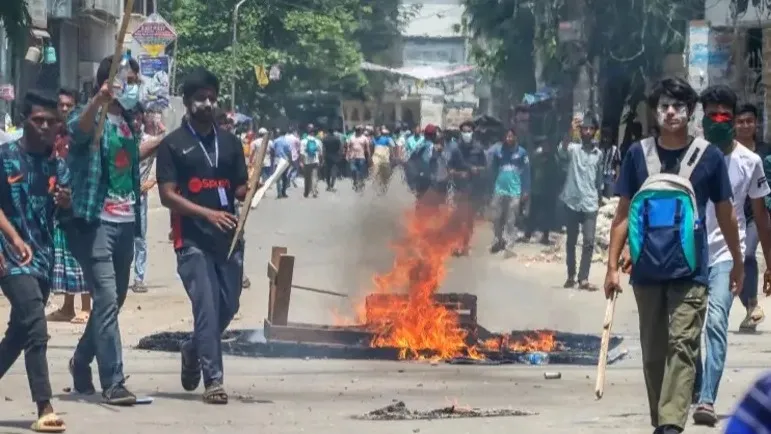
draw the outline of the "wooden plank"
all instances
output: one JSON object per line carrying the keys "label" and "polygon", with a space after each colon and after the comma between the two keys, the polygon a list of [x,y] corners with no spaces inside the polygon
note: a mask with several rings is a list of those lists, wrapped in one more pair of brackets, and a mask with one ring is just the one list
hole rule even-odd
{"label": "wooden plank", "polygon": [[278,271],[275,282],[275,290],[274,307],[272,321],[273,325],[286,325],[288,321],[289,308],[291,296],[293,273],[295,258],[294,256],[283,254],[279,260]]}
{"label": "wooden plank", "polygon": [[373,338],[373,334],[360,327],[329,326],[297,323],[289,323],[286,325],[276,325],[265,319],[264,326],[265,336],[268,342],[285,342],[330,344],[356,346],[368,346]]}
{"label": "wooden plank", "polygon": [[268,319],[272,322],[274,318],[276,289],[276,276],[278,273],[278,266],[281,255],[286,254],[287,252],[287,247],[273,246],[271,250],[271,258],[268,264],[268,271],[267,276],[269,280],[269,290],[268,313]]}

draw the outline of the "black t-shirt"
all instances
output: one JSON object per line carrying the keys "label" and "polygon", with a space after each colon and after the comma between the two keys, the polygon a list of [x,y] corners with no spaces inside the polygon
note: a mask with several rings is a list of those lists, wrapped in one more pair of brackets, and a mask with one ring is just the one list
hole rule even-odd
{"label": "black t-shirt", "polygon": [[[187,125],[183,124],[164,138],[158,147],[156,175],[159,184],[174,183],[182,196],[194,203],[207,208],[235,213],[235,189],[247,183],[248,175],[242,147],[237,137],[230,133],[218,128],[207,136],[199,138]],[[224,232],[203,218],[178,215],[172,214],[172,232],[175,249],[192,246],[221,257],[226,255],[233,237],[233,231]],[[215,144],[218,144],[218,157]]]}
{"label": "black t-shirt", "polygon": [[341,156],[340,152],[342,145],[340,138],[333,134],[327,134],[322,141],[324,153],[324,157],[332,161],[336,161]]}

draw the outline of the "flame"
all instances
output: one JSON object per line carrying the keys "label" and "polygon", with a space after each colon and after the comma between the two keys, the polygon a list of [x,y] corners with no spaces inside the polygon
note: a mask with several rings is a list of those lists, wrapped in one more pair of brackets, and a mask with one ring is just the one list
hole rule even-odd
{"label": "flame", "polygon": [[515,341],[511,341],[511,335],[503,335],[499,337],[488,339],[482,342],[481,346],[488,351],[500,351],[503,346],[508,352],[549,352],[560,349],[561,345],[556,341],[554,332],[547,330],[539,330],[523,336]]}

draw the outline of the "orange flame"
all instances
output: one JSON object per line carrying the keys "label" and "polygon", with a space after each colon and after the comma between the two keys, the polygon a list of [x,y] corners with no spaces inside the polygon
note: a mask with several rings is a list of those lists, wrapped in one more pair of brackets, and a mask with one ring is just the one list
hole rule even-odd
{"label": "orange flame", "polygon": [[[471,228],[467,227],[463,218],[439,198],[428,196],[423,199],[423,204],[408,212],[405,219],[403,236],[392,245],[396,257],[389,272],[375,274],[373,295],[358,310],[358,321],[375,334],[370,346],[399,348],[400,359],[446,359],[463,356],[479,359],[485,358],[475,346],[467,344],[468,332],[460,326],[458,314],[435,302],[433,297],[446,277],[446,266],[454,251],[461,246]],[[536,337],[518,344],[509,343],[509,348],[519,351],[528,349],[549,350],[554,348],[554,335],[550,332],[543,332]],[[481,347],[488,350],[493,350],[486,341]]]}

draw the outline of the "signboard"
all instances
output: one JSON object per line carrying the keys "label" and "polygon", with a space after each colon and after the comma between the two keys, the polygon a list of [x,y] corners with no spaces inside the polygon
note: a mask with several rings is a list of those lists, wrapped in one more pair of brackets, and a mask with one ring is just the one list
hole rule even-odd
{"label": "signboard", "polygon": [[259,86],[263,88],[269,84],[270,80],[265,67],[260,65],[255,65],[254,68],[256,79]]}
{"label": "signboard", "polygon": [[13,85],[7,84],[5,85],[0,85],[0,100],[7,101],[13,101],[15,98],[15,89]]}
{"label": "signboard", "polygon": [[132,35],[134,40],[144,48],[151,57],[157,57],[163,52],[167,46],[176,40],[177,35],[174,29],[164,18],[159,15],[154,13],[149,16],[143,23],[139,25]]}
{"label": "signboard", "polygon": [[142,81],[142,85],[140,95],[140,100],[147,111],[161,111],[169,107],[170,89],[170,61],[169,56],[164,55],[153,57],[145,55],[141,55],[138,59]]}

